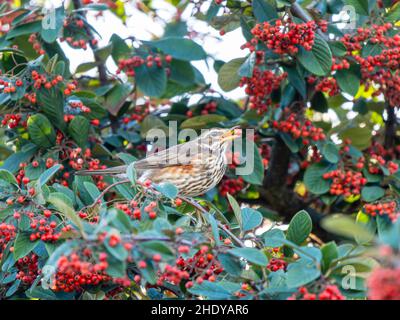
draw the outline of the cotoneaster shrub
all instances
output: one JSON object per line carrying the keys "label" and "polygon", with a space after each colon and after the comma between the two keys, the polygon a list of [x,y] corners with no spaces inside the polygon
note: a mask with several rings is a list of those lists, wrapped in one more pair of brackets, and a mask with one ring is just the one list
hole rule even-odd
{"label": "cotoneaster shrub", "polygon": [[[284,299],[331,300],[356,299],[400,299],[394,281],[399,272],[399,142],[398,129],[400,38],[398,32],[400,8],[396,1],[320,1],[302,6],[301,2],[272,0],[171,2],[177,13],[166,23],[162,37],[145,41],[132,37],[125,40],[115,33],[106,46],[99,46],[100,36],[89,22],[108,11],[126,22],[125,7],[133,3],[118,1],[87,1],[73,0],[51,12],[25,2],[6,1],[0,7],[0,299],[193,299]],[[144,158],[148,149],[146,134],[153,128],[168,130],[169,121],[177,121],[177,130],[239,125],[244,129],[254,129],[254,170],[249,175],[237,176],[235,170],[247,156],[236,152],[225,176],[219,185],[202,197],[189,199],[179,197],[177,188],[170,184],[139,183],[132,165],[127,170],[129,182],[121,183],[109,176],[80,177],[73,173],[83,169],[102,169]],[[182,17],[191,12],[191,21],[197,19],[220,31],[221,37],[234,30],[240,30],[246,40],[236,46],[243,48],[243,56],[226,62],[212,58],[201,45],[209,37],[200,34]],[[69,58],[64,52],[65,45],[77,50],[93,50],[93,60],[71,71]],[[221,92],[207,83],[193,61],[207,61],[217,74]],[[341,28],[331,18],[346,6],[354,9],[356,18]],[[159,15],[151,2],[135,2],[136,10],[149,15]],[[234,102],[226,92],[242,87],[247,97]],[[116,66],[114,73],[106,67],[111,59]]]}

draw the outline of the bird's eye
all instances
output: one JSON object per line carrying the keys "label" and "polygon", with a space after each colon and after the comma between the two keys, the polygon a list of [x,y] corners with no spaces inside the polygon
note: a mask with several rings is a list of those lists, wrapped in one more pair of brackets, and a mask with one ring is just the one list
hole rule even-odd
{"label": "bird's eye", "polygon": [[214,137],[218,137],[219,136],[219,132],[215,131],[213,131],[212,133],[211,131],[211,136]]}

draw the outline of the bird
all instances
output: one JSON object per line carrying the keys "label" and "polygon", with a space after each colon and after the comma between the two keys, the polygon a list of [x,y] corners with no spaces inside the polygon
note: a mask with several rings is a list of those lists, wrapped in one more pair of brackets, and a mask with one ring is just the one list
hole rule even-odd
{"label": "bird", "polygon": [[[193,197],[202,195],[216,186],[221,180],[226,172],[227,164],[227,154],[233,140],[242,136],[240,127],[234,127],[229,129],[223,128],[215,128],[204,130],[198,138],[191,141],[173,146],[169,148],[152,154],[141,160],[136,161],[133,165],[136,171],[138,177],[138,181],[142,183],[149,180],[154,184],[170,183],[176,186],[178,190],[178,194],[182,196]],[[127,178],[126,172],[128,165],[114,167],[100,170],[85,170],[77,171],[76,175],[84,176],[95,175],[113,175],[122,178]]]}

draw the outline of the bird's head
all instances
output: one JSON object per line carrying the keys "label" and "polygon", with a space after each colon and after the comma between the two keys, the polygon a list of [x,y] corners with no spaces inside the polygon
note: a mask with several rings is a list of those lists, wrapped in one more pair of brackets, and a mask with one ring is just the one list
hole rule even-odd
{"label": "bird's head", "polygon": [[213,128],[203,132],[199,138],[201,141],[203,143],[210,146],[212,150],[222,149],[225,151],[231,142],[235,139],[241,137],[242,132],[240,128],[237,126],[229,129],[219,128]]}

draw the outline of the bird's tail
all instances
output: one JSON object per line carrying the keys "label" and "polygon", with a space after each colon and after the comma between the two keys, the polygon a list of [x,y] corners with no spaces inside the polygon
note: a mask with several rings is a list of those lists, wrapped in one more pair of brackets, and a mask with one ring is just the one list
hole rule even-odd
{"label": "bird's tail", "polygon": [[125,165],[121,166],[119,166],[105,169],[97,170],[83,170],[75,172],[75,175],[83,176],[102,175],[116,175],[123,174],[126,172],[127,166]]}

